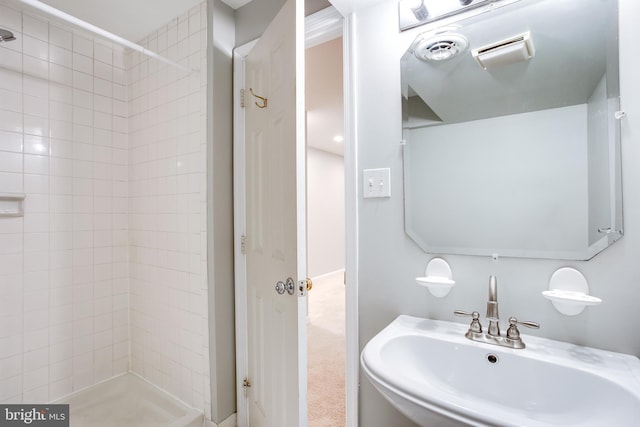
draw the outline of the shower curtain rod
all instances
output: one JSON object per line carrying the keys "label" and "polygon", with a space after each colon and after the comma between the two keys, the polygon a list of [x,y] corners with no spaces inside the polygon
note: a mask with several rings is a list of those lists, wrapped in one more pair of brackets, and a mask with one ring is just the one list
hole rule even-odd
{"label": "shower curtain rod", "polygon": [[60,19],[91,32],[114,42],[118,44],[139,52],[150,57],[188,72],[197,71],[156,53],[128,40],[87,22],[67,13],[36,0],[17,0],[20,2],[52,16]]}

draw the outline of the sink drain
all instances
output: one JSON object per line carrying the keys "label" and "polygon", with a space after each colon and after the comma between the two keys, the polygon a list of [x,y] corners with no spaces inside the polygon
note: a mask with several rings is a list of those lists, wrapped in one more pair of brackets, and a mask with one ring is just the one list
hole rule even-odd
{"label": "sink drain", "polygon": [[499,359],[498,358],[495,354],[488,354],[486,357],[488,362],[492,364],[493,364],[497,363]]}

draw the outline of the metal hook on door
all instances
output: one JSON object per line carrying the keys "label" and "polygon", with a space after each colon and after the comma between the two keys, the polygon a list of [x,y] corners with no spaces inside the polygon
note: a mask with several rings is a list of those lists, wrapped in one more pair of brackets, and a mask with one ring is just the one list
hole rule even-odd
{"label": "metal hook on door", "polygon": [[250,89],[250,93],[255,97],[262,101],[262,105],[257,102],[255,102],[255,105],[259,108],[266,108],[268,103],[268,99],[255,94],[252,89],[251,87]]}

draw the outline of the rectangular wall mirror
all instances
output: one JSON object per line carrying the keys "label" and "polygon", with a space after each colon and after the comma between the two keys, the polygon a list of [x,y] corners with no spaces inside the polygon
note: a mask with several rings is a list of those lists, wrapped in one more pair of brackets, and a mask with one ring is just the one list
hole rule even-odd
{"label": "rectangular wall mirror", "polygon": [[434,253],[588,260],[622,237],[622,212],[620,132],[618,49],[618,0],[521,0],[495,4],[483,12],[449,18],[412,30],[418,35],[401,60],[402,110],[406,232],[425,252]]}

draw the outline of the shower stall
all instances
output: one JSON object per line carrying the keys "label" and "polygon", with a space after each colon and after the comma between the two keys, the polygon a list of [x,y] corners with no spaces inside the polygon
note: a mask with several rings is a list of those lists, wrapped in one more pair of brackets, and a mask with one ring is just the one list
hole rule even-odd
{"label": "shower stall", "polygon": [[[186,11],[135,44],[143,50],[115,41],[16,0],[0,3],[0,264],[0,404],[71,403],[71,426],[96,425],[94,421],[83,424],[77,411],[118,399],[125,403],[130,392],[148,412],[162,411],[176,415],[149,425],[202,424],[202,417],[211,418],[207,260],[207,2]],[[145,425],[133,419],[131,425]]]}

